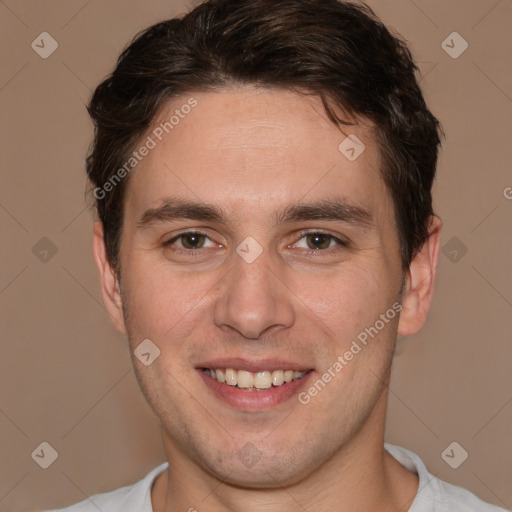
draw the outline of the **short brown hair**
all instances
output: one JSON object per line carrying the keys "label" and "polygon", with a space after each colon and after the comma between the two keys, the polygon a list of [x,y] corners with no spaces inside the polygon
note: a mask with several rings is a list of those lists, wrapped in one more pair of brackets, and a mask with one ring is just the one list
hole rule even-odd
{"label": "short brown hair", "polygon": [[[349,116],[366,118],[373,122],[383,162],[381,173],[393,201],[399,238],[402,268],[406,269],[427,238],[430,218],[433,214],[431,190],[435,175],[441,131],[437,120],[427,108],[415,75],[417,68],[405,43],[383,25],[368,6],[338,0],[207,0],[185,15],[159,23],[138,34],[120,56],[115,71],[96,88],[88,109],[95,124],[95,139],[85,165],[93,187],[100,190],[124,163],[165,103],[176,96],[197,91],[214,91],[224,87],[246,84],[284,88],[320,97],[332,123],[351,124],[336,114],[333,105]],[[123,208],[127,177],[106,193],[95,195],[98,214],[103,224],[107,256],[113,268],[119,273],[119,249],[123,220]]]}

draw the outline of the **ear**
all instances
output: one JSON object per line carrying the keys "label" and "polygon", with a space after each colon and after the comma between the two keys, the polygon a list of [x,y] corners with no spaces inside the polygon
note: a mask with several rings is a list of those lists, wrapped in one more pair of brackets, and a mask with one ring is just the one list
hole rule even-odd
{"label": "ear", "polygon": [[115,328],[123,334],[126,334],[122,304],[122,299],[118,279],[107,258],[104,236],[103,225],[101,221],[95,221],[94,225],[93,240],[93,248],[94,258],[100,274],[102,299],[109,317]]}
{"label": "ear", "polygon": [[406,274],[405,290],[402,299],[402,307],[398,327],[398,334],[406,336],[417,333],[425,323],[430,309],[433,296],[436,271],[438,261],[442,223],[441,219],[434,215],[430,221],[428,238],[413,259]]}

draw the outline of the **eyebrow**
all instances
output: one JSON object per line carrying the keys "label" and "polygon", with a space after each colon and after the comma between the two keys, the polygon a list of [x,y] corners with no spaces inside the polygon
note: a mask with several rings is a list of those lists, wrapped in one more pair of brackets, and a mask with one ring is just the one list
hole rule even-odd
{"label": "eyebrow", "polygon": [[[272,217],[276,225],[286,223],[315,220],[336,221],[362,228],[367,229],[373,226],[373,218],[369,211],[362,207],[354,205],[341,198],[333,198],[306,203],[290,204]],[[195,202],[176,197],[163,199],[160,206],[146,210],[140,218],[137,224],[138,229],[143,229],[153,225],[183,219],[214,222],[223,225],[227,225],[227,219],[222,208],[211,204]]]}
{"label": "eyebrow", "polygon": [[168,222],[179,219],[184,219],[215,222],[225,224],[225,216],[221,208],[213,205],[193,202],[179,198],[165,198],[159,207],[146,210],[137,223],[137,227],[142,229],[158,223]]}
{"label": "eyebrow", "polygon": [[345,200],[340,198],[320,200],[310,203],[304,203],[290,205],[284,209],[284,211],[276,216],[276,223],[278,224],[287,222],[317,220],[336,221],[367,229],[373,226],[373,221],[372,216],[368,210],[362,207],[351,204]]}

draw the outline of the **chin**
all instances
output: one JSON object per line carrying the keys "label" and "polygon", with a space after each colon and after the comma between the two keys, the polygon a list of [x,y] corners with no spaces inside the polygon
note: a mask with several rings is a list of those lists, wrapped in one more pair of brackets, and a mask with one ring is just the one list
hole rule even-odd
{"label": "chin", "polygon": [[[238,450],[233,450],[233,442],[229,451],[211,450],[205,451],[204,447],[199,449],[199,453],[196,452],[196,461],[209,473],[215,478],[231,486],[249,489],[273,489],[296,484],[309,476],[321,463],[322,455],[319,456],[304,452],[305,442],[297,442],[297,446],[286,446],[284,442],[277,445],[277,439],[273,446],[268,444],[259,448],[250,441],[242,441],[242,448]],[[309,447],[315,453],[323,453],[321,448]]]}
{"label": "chin", "polygon": [[300,468],[290,468],[284,473],[281,464],[258,464],[258,468],[254,467],[250,469],[244,467],[239,464],[235,465],[230,465],[222,470],[217,469],[213,476],[217,479],[231,486],[243,489],[278,489],[287,486],[297,484],[306,477],[312,471],[308,471],[304,468],[301,472]]}

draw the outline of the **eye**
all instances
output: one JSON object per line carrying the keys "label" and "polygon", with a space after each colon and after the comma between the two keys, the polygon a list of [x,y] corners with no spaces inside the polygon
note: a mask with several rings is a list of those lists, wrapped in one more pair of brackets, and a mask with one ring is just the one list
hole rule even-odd
{"label": "eye", "polygon": [[[216,244],[210,240],[207,234],[197,231],[191,231],[182,233],[163,243],[163,247],[170,247],[176,244],[177,250],[192,251],[209,247],[214,247]],[[206,245],[208,240],[210,241],[210,245]]]}
{"label": "eye", "polygon": [[299,241],[294,244],[294,247],[314,251],[327,252],[327,250],[340,246],[347,247],[348,243],[328,233],[317,231],[309,231],[301,234]]}

